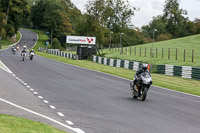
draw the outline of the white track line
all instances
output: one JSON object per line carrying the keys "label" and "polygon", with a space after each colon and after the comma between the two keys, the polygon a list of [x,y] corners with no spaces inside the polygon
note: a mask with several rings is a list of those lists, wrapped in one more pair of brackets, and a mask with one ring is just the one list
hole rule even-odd
{"label": "white track line", "polygon": [[42,96],[38,96],[39,99],[43,99],[43,97]]}
{"label": "white track line", "polygon": [[85,132],[78,128],[74,128],[60,122],[56,120],[46,116],[33,111],[29,109],[23,107],[10,102],[6,100],[0,98],[0,101],[4,102],[8,104],[10,104],[10,105],[25,111],[33,114],[41,117],[51,121],[57,124],[67,128],[71,130],[76,132],[77,133],[85,133]]}
{"label": "white track line", "polygon": [[48,106],[52,109],[56,109],[56,107],[52,105],[50,105]]}
{"label": "white track line", "polygon": [[69,125],[74,125],[74,123],[70,121],[65,120],[67,121],[65,122]]}
{"label": "white track line", "polygon": [[36,95],[38,95],[38,92],[32,92]]}
{"label": "white track line", "polygon": [[46,100],[43,100],[44,103],[50,103]]}
{"label": "white track line", "polygon": [[57,112],[58,115],[62,117],[66,116],[62,113],[60,112],[59,112]]}
{"label": "white track line", "polygon": [[12,74],[12,72],[0,59],[0,64],[4,67],[0,67],[0,68],[9,73]]}
{"label": "white track line", "polygon": [[26,86],[26,87],[30,89],[30,86]]}

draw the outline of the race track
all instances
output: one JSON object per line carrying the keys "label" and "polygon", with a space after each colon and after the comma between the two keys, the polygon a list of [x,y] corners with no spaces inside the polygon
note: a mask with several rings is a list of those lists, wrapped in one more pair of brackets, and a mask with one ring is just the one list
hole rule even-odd
{"label": "race track", "polygon": [[[56,112],[62,112],[64,116],[59,116],[64,120],[69,120],[74,123],[73,127],[78,127],[87,133],[167,133],[195,133],[200,132],[200,98],[180,93],[179,93],[156,87],[151,87],[145,103],[138,100],[132,99],[129,87],[129,80],[127,80],[106,74],[77,67],[37,56],[31,62],[28,58],[23,62],[19,54],[15,55],[12,54],[10,49],[0,52],[0,60],[16,75],[29,85],[42,96],[46,98],[48,101],[47,105],[54,105],[56,108]],[[34,33],[27,30],[21,30],[20,31],[23,35],[22,40],[18,43],[22,46],[24,41],[26,41],[29,48],[34,45],[34,41],[32,41],[33,36],[36,37]]]}

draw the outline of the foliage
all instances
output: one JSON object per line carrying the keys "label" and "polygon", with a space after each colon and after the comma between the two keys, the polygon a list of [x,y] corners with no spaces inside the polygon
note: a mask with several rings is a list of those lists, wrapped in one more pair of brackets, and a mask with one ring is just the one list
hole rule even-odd
{"label": "foliage", "polygon": [[163,20],[166,25],[166,27],[167,31],[173,35],[173,36],[178,37],[183,36],[188,33],[185,33],[185,24],[187,20],[188,19],[183,16],[184,15],[188,14],[187,13],[187,11],[179,8],[179,5],[178,0],[166,0],[164,8],[164,11]]}
{"label": "foliage", "polygon": [[18,28],[22,26],[24,15],[25,17],[25,13],[26,15],[28,11],[27,8],[28,2],[27,4],[26,0],[2,0],[1,2],[2,10],[3,15],[4,13],[5,19],[4,17],[4,22],[3,26],[6,31],[6,32],[8,36],[9,37],[13,36],[18,30]]}
{"label": "foliage", "polygon": [[56,38],[53,39],[53,45],[54,43],[53,48],[54,49],[60,49],[61,47],[61,45],[58,39]]}
{"label": "foliage", "polygon": [[[31,12],[32,16],[31,18],[33,22],[33,26],[38,28],[43,29],[51,33],[53,33],[53,39],[54,37],[58,38],[63,35],[71,34],[75,33],[74,32],[73,26],[71,22],[69,13],[67,12],[68,10],[67,2],[71,2],[66,0],[59,1],[57,0],[56,1],[46,0],[40,0],[32,7]],[[54,47],[60,47],[56,43]],[[70,6],[72,6],[71,4]]]}
{"label": "foliage", "polygon": [[149,39],[147,38],[151,38],[153,41],[153,32],[154,34],[155,32],[154,37],[156,41],[167,40],[172,38],[176,38],[181,37],[192,35],[200,33],[199,31],[198,33],[199,22],[197,18],[194,22],[188,20],[188,18],[183,16],[187,14],[187,11],[180,8],[179,1],[177,0],[166,0],[165,3],[163,13],[163,15],[160,15],[156,17],[153,17],[153,20],[147,25],[142,27],[142,32],[143,34],[146,38],[147,42],[149,42]]}

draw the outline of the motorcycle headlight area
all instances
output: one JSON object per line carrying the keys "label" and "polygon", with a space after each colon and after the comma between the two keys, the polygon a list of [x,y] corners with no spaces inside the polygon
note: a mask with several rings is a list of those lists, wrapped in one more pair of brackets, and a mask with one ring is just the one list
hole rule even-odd
{"label": "motorcycle headlight area", "polygon": [[142,78],[144,82],[148,83],[151,82],[151,78]]}

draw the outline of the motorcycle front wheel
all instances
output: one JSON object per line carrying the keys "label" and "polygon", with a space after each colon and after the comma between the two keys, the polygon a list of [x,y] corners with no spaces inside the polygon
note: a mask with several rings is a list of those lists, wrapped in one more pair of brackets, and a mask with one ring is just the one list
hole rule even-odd
{"label": "motorcycle front wheel", "polygon": [[147,94],[148,89],[146,87],[144,88],[143,89],[141,97],[141,100],[144,101],[145,101]]}

